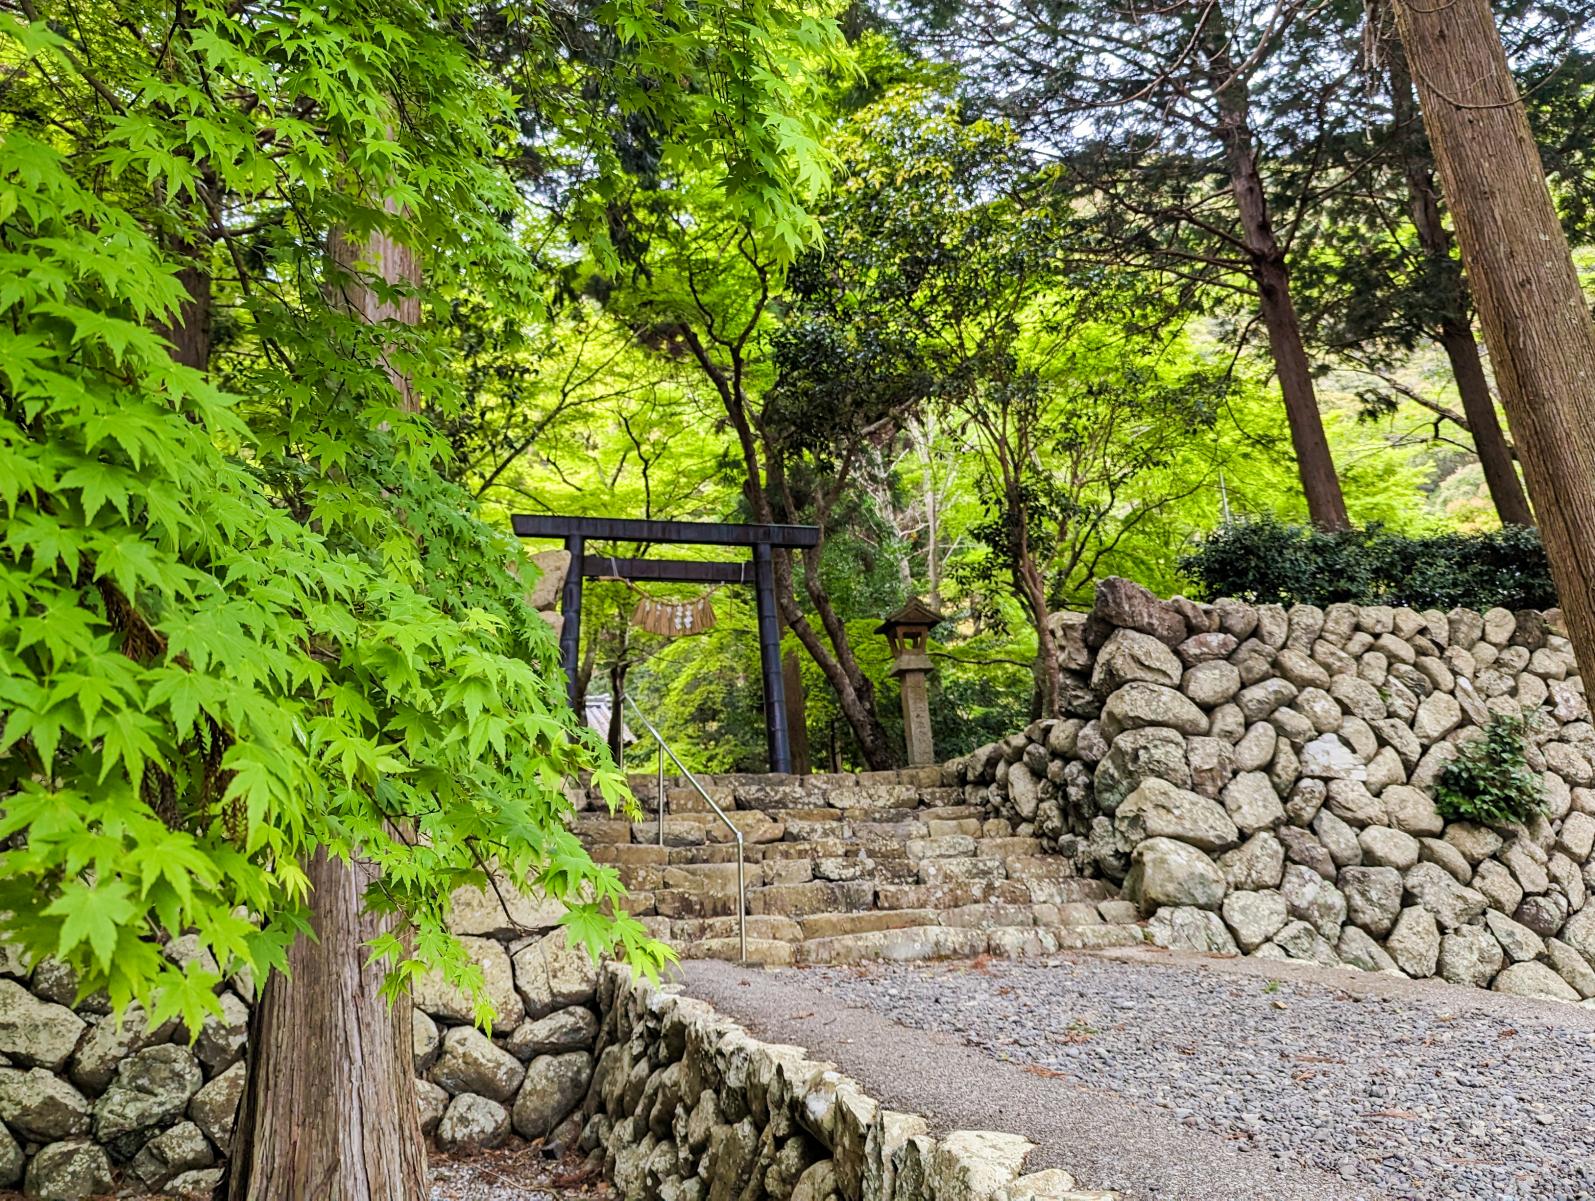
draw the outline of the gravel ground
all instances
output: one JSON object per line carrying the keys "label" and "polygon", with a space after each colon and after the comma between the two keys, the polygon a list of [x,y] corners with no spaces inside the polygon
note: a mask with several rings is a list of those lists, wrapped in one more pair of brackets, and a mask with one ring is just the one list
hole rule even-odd
{"label": "gravel ground", "polygon": [[[764,971],[711,960],[684,964],[684,987],[768,1042],[798,1044],[860,1082],[867,1093],[891,1109],[925,1115],[935,1135],[957,1130],[996,1130],[1024,1135],[1035,1144],[1024,1170],[1065,1169],[1086,1189],[1115,1189],[1122,1197],[1143,1201],[1372,1201],[1381,1194],[1366,1186],[1349,1184],[1336,1174],[1249,1150],[1251,1143],[1177,1121],[1164,1110],[1109,1091],[1084,1087],[1058,1070],[992,1055],[969,1044],[961,1035],[937,1029],[914,1029],[891,1020],[877,1009],[856,1006],[818,988],[819,978],[802,970]],[[893,1014],[903,1001],[876,988],[881,1009]]]}
{"label": "gravel ground", "polygon": [[[601,1176],[593,1177],[582,1159],[553,1160],[545,1157],[540,1148],[513,1138],[511,1146],[458,1158],[446,1156],[431,1147],[429,1168],[432,1184],[428,1201],[614,1201],[614,1192]],[[0,1201],[30,1201],[21,1193],[0,1188]],[[169,1194],[151,1194],[147,1201],[165,1201]]]}
{"label": "gravel ground", "polygon": [[513,1140],[513,1146],[457,1158],[444,1157],[434,1151],[430,1162],[432,1186],[428,1201],[613,1201],[614,1193],[601,1176],[593,1177],[582,1159],[552,1160],[544,1157],[539,1147]]}
{"label": "gravel ground", "polygon": [[808,969],[802,982],[848,1005],[874,1010],[909,1028],[952,1034],[990,1057],[1031,1067],[1086,1089],[1162,1109],[1170,1122],[1219,1135],[1254,1155],[1334,1173],[1353,1187],[1393,1198],[1595,1199],[1595,1025],[1587,1009],[1448,988],[1297,971],[1278,965],[1234,971],[1203,960],[1079,957],[1027,963],[924,964]]}

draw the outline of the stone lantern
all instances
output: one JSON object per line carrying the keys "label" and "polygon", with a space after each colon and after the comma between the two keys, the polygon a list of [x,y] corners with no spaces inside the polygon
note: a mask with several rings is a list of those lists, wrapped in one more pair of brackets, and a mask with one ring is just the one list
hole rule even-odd
{"label": "stone lantern", "polygon": [[936,761],[931,729],[928,698],[928,676],[933,667],[926,648],[931,630],[943,620],[943,616],[918,599],[913,599],[885,619],[875,632],[886,635],[894,660],[890,673],[899,679],[908,764],[912,766],[933,765]]}

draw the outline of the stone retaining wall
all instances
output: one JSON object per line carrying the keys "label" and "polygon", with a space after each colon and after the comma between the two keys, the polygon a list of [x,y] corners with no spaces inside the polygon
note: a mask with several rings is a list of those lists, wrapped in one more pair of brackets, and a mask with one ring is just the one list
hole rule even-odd
{"label": "stone retaining wall", "polygon": [[[491,1039],[467,1023],[464,998],[428,982],[412,1014],[417,1088],[426,1132],[444,1150],[469,1153],[519,1137],[594,1155],[626,1201],[1114,1201],[1111,1193],[1082,1191],[1060,1170],[1021,1174],[1031,1143],[1015,1134],[964,1131],[933,1138],[921,1117],[887,1111],[829,1065],[809,1060],[801,1048],[763,1044],[707,1005],[640,980],[618,964],[597,970],[583,953],[566,949],[562,932],[508,939],[489,931],[471,943],[500,1007],[501,1025]],[[208,1196],[221,1179],[246,1070],[247,982],[233,980],[221,995],[229,1020],[209,1022],[193,1044],[174,1024],[150,1031],[134,1012],[118,1025],[94,996],[72,1007],[75,983],[50,961],[24,972],[13,956],[0,983],[0,1189],[18,1185],[27,1196],[72,1201],[101,1196]],[[492,911],[484,897],[476,913],[490,924]]]}
{"label": "stone retaining wall", "polygon": [[624,1201],[1027,1201],[1114,1201],[1111,1193],[1079,1191],[1068,1174],[1055,1169],[1024,1175],[1022,1164],[1033,1144],[1016,1134],[964,1130],[933,1138],[923,1117],[887,1110],[830,1065],[809,1059],[801,1047],[760,1043],[705,1003],[632,979],[623,969],[610,968],[599,983],[604,1016],[599,1058],[584,1110],[589,1117],[580,1139],[583,1148],[602,1155],[607,1175]]}
{"label": "stone retaining wall", "polygon": [[[1170,946],[1349,965],[1574,1001],[1595,996],[1595,906],[1585,905],[1595,881],[1595,730],[1558,613],[1295,606],[1165,601],[1124,580],[1108,580],[1090,614],[1060,614],[1056,621],[1070,713],[976,752],[962,763],[967,794],[1087,871],[1119,882],[1148,918],[1154,940]],[[1545,781],[1546,809],[1527,824],[1492,828],[1440,819],[1432,787],[1461,742],[1478,737],[1492,714],[1532,716],[1529,760]]]}
{"label": "stone retaining wall", "polygon": [[[218,993],[226,1017],[209,1020],[195,1042],[174,1020],[150,1031],[140,1011],[130,1012],[118,1026],[103,995],[73,1005],[77,983],[62,965],[47,960],[32,968],[0,945],[0,1188],[63,1201],[107,1194],[208,1195],[220,1178],[244,1081],[251,988],[247,980],[231,979]],[[412,1028],[418,1096],[425,1130],[446,1151],[493,1147],[514,1136],[572,1146],[582,1126],[569,1120],[588,1089],[599,1022],[595,1007],[597,971],[584,951],[568,949],[563,930],[552,928],[563,908],[527,899],[506,888],[512,912],[506,913],[494,894],[472,889],[457,894],[452,922],[483,975],[499,1016],[491,1039],[471,1025],[471,1004],[439,979],[423,979],[415,990]],[[179,962],[195,950],[185,939],[167,949]]]}

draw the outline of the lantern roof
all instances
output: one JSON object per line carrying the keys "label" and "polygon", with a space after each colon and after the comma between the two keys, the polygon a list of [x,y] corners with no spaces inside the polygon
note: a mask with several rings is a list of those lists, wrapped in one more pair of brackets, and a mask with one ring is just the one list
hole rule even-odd
{"label": "lantern roof", "polygon": [[909,627],[919,627],[932,628],[944,619],[943,615],[917,598],[912,598],[892,614],[887,616],[875,632],[879,634],[888,634],[898,629]]}

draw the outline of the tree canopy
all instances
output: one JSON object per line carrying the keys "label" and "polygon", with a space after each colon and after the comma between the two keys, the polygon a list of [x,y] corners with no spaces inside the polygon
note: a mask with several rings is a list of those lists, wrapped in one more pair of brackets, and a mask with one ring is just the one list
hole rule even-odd
{"label": "tree canopy", "polygon": [[[218,973],[281,967],[285,943],[306,928],[306,856],[358,854],[380,870],[367,905],[399,914],[408,933],[379,940],[394,989],[428,966],[469,987],[480,978],[445,926],[451,892],[496,870],[566,901],[571,936],[653,970],[665,954],[624,911],[614,869],[593,864],[563,824],[566,780],[587,771],[614,805],[628,803],[614,764],[565,711],[549,628],[523,603],[531,572],[502,525],[486,521],[456,479],[474,444],[503,451],[487,421],[463,436],[449,421],[516,398],[501,360],[486,368],[492,389],[460,370],[467,312],[517,315],[492,351],[527,355],[525,331],[550,318],[553,276],[530,239],[541,216],[527,181],[556,179],[567,226],[603,255],[614,248],[595,228],[625,164],[626,131],[652,130],[659,161],[712,174],[723,203],[780,259],[810,243],[825,164],[805,102],[804,70],[832,55],[835,27],[823,12],[777,5],[607,6],[555,23],[540,11],[447,4],[227,5],[75,5],[2,14],[6,79],[0,110],[0,307],[0,499],[4,499],[0,893],[6,936],[77,970],[80,988],[197,1024],[215,1008]],[[160,945],[187,932],[209,953],[175,962]],[[372,246],[407,264],[395,274]]]}
{"label": "tree canopy", "polygon": [[[0,5],[0,503],[1,907],[8,936],[73,965],[85,989],[200,1021],[217,971],[271,969],[306,921],[305,856],[361,854],[381,869],[368,903],[402,916],[408,934],[385,941],[394,988],[427,967],[474,981],[445,921],[452,890],[500,869],[568,901],[573,936],[652,968],[664,954],[624,912],[614,871],[590,862],[564,826],[566,779],[589,772],[617,806],[627,802],[618,764],[567,712],[548,626],[523,603],[531,570],[507,532],[514,511],[816,523],[821,547],[777,559],[781,617],[799,664],[816,767],[887,767],[902,753],[894,680],[875,623],[912,594],[942,609],[933,712],[942,754],[958,754],[1060,704],[1047,616],[1119,573],[1167,594],[1194,588],[1187,558],[1207,535],[1250,517],[1378,527],[1403,536],[1475,531],[1533,518],[1511,507],[1515,447],[1500,423],[1449,221],[1387,10],[1213,0],[1159,10],[1048,3],[1005,25],[985,0],[841,12],[796,0],[547,7],[461,3],[18,3]],[[718,591],[713,632],[674,641],[629,626],[632,591],[595,586],[580,658],[585,689],[628,688],[698,768],[762,764],[754,615],[741,589]],[[1511,57],[1566,230],[1588,242],[1592,75],[1587,6],[1518,3],[1502,12]],[[217,967],[163,957],[162,942],[195,931]]]}

